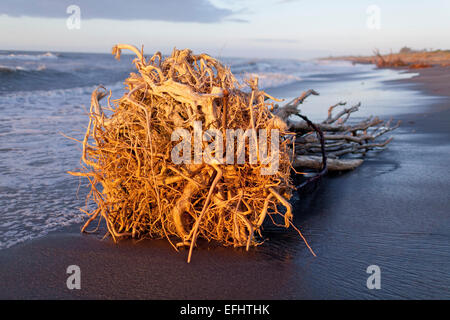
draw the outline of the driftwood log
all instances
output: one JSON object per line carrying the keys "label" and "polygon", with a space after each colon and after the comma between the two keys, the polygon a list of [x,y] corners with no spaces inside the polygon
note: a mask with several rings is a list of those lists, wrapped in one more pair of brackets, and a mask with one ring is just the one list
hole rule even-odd
{"label": "driftwood log", "polygon": [[[327,169],[330,171],[342,171],[355,169],[363,163],[363,157],[368,151],[376,149],[383,149],[392,141],[393,137],[379,141],[378,138],[395,129],[400,125],[400,121],[394,124],[392,123],[392,119],[385,121],[377,117],[370,117],[357,123],[349,124],[349,120],[351,115],[359,110],[361,103],[360,103],[345,109],[346,102],[340,102],[329,107],[326,119],[319,123],[314,124],[323,134],[324,146],[327,158]],[[295,148],[296,152],[296,157],[293,163],[293,167],[300,168],[321,169],[323,166],[322,146],[320,140],[307,122],[301,119],[298,121],[293,120],[294,116],[302,116],[297,107],[303,103],[305,99],[311,95],[319,95],[315,90],[308,90],[282,107],[276,105],[273,112],[287,123],[289,130],[297,133],[296,144]],[[348,155],[359,155],[359,158],[343,158]],[[337,112],[334,111],[340,107],[344,108]]]}

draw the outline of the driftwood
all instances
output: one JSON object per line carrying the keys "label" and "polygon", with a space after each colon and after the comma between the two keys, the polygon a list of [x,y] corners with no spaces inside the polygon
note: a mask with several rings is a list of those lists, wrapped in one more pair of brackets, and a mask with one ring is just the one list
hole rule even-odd
{"label": "driftwood", "polygon": [[[299,188],[321,177],[329,170],[348,170],[360,165],[362,160],[340,158],[348,154],[363,154],[369,150],[384,147],[391,139],[376,143],[375,139],[396,127],[377,118],[370,118],[355,124],[347,124],[350,115],[359,109],[359,104],[334,114],[334,109],[345,104],[340,103],[330,108],[327,119],[320,123],[313,123],[296,109],[309,96],[318,94],[312,89],[280,108],[274,104],[277,100],[258,88],[258,79],[249,80],[250,92],[244,91],[229,69],[207,54],[194,55],[189,49],[173,51],[166,59],[158,52],[146,59],[142,51],[132,46],[119,44],[112,49],[118,59],[123,48],[133,51],[137,57],[134,61],[137,70],[125,80],[126,92],[120,99],[110,101],[111,93],[101,86],[92,93],[89,123],[82,144],[82,170],[68,173],[88,179],[91,189],[87,199],[94,201],[93,211],[82,210],[89,217],[81,230],[88,233],[87,228],[94,220],[105,221],[108,235],[115,241],[124,238],[166,238],[176,250],[185,246],[189,247],[188,263],[199,238],[229,246],[248,248],[262,243],[261,232],[265,220],[280,225],[275,217],[281,218],[283,227],[293,227],[303,239],[310,251],[314,253],[299,230],[292,224],[293,214],[289,201],[295,188],[291,177],[293,166],[318,169],[319,173],[303,182]],[[226,163],[222,153],[215,149],[213,153],[208,151],[211,144],[221,140],[207,131],[212,129],[216,134],[230,130],[249,130],[253,132],[270,132],[270,136],[259,138],[256,144],[256,136],[247,136],[249,144],[254,139],[255,145],[244,149],[245,163]],[[179,156],[180,150],[190,161],[174,163],[174,155]],[[262,156],[261,147],[271,143],[270,155]],[[205,134],[196,141],[196,128],[197,124]],[[258,157],[254,164],[249,158],[255,149]],[[179,142],[180,130],[189,136]],[[100,100],[108,96],[107,105],[101,106]],[[276,168],[271,174],[263,174],[264,170]],[[273,150],[273,141],[279,147]],[[301,121],[292,120],[297,115]],[[196,162],[196,156],[200,156],[200,162]]]}
{"label": "driftwood", "polygon": [[[250,248],[263,242],[259,237],[264,220],[276,221],[275,216],[281,217],[284,227],[292,227],[302,234],[292,223],[293,215],[289,200],[294,188],[291,177],[294,134],[288,131],[285,122],[269,111],[267,100],[275,99],[258,88],[258,79],[248,80],[251,92],[241,90],[230,69],[206,54],[195,55],[189,50],[174,50],[170,56],[164,59],[159,52],[147,59],[142,52],[133,46],[117,45],[112,50],[118,59],[122,49],[130,49],[138,56],[134,61],[137,71],[126,79],[127,92],[119,99],[102,107],[99,101],[108,95],[102,86],[92,93],[89,125],[82,143],[82,171],[69,174],[87,178],[91,186],[88,198],[96,203],[94,210],[87,213],[89,218],[84,226],[83,231],[96,219],[104,220],[110,236],[116,241],[122,238],[166,238],[176,250],[185,246],[189,247],[188,263],[199,238],[229,246]],[[278,150],[271,149],[267,159],[278,158],[273,174],[263,174],[264,170],[274,168],[275,163],[259,161],[262,156],[257,151],[258,163],[249,161],[252,152],[260,146],[244,148],[245,163],[225,162],[222,154],[215,150],[214,155],[207,151],[210,143],[223,140],[217,136],[208,136],[213,140],[205,141],[207,129],[218,133],[234,130],[267,131],[271,134],[262,140],[266,146],[276,139]],[[188,161],[175,164],[174,150],[181,150]],[[177,135],[183,131],[190,136],[179,143]],[[195,130],[199,123],[202,136],[195,142]],[[212,161],[205,161],[209,153]],[[249,142],[257,135],[247,137]],[[186,153],[184,147],[188,142],[189,146]],[[236,143],[237,149],[244,144]],[[195,162],[198,155],[201,162]],[[109,116],[102,110],[109,111]]]}
{"label": "driftwood", "polygon": [[[328,158],[327,161],[328,171],[341,171],[352,170],[356,168],[362,164],[364,160],[362,159],[344,159],[346,160]],[[316,156],[303,155],[301,156],[297,156],[294,161],[293,166],[297,168],[304,168],[321,169],[322,165],[322,157]]]}
{"label": "driftwood", "polygon": [[[323,133],[324,146],[326,151],[328,171],[350,170],[354,169],[363,163],[363,158],[356,159],[342,157],[350,154],[363,156],[369,151],[375,149],[383,149],[392,141],[392,137],[378,142],[377,139],[386,133],[395,129],[400,125],[400,121],[392,125],[392,119],[387,121],[382,120],[377,117],[370,117],[357,123],[349,124],[350,115],[358,111],[361,105],[360,103],[345,109],[346,102],[340,102],[329,107],[327,118],[321,122],[315,124],[319,130]],[[296,152],[296,158],[293,165],[297,168],[305,168],[318,169],[322,168],[323,158],[321,154],[322,145],[320,139],[316,136],[315,132],[311,132],[311,126],[304,120],[297,121],[293,120],[293,116],[302,116],[297,107],[308,97],[312,95],[319,95],[315,90],[308,90],[298,97],[285,105],[280,107],[275,106],[274,113],[281,118],[287,123],[289,130],[293,131],[297,133],[296,144],[295,148]],[[336,113],[335,112],[339,107],[345,107]]]}

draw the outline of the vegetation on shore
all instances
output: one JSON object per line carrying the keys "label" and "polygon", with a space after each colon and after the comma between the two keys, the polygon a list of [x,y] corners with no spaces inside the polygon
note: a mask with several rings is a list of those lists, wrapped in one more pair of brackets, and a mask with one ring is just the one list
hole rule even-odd
{"label": "vegetation on shore", "polygon": [[404,68],[415,69],[426,68],[436,66],[450,66],[450,50],[413,50],[407,47],[404,47],[397,53],[382,54],[376,49],[373,56],[354,56],[332,57],[331,60],[344,60],[351,61],[355,63],[369,64],[374,64],[380,68]]}

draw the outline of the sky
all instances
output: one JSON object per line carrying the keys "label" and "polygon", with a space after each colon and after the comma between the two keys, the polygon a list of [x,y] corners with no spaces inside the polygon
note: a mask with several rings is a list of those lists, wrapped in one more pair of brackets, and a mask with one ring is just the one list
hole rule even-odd
{"label": "sky", "polygon": [[415,49],[450,49],[450,0],[329,0],[129,0],[123,1],[86,0],[0,0],[0,50],[26,50],[92,52],[108,52],[115,43],[126,43],[138,46],[144,45],[145,52],[150,53],[158,50],[168,54],[174,48],[190,48],[197,52],[206,52],[217,57],[290,58],[306,59],[335,55],[370,55],[376,48],[382,52],[397,51],[404,45]]}

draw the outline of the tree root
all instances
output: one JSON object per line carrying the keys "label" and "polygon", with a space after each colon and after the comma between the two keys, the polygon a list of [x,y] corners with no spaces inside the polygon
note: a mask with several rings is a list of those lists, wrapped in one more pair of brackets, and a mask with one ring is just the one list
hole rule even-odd
{"label": "tree root", "polygon": [[[106,222],[107,233],[115,241],[125,238],[166,238],[174,248],[189,246],[187,261],[191,261],[193,250],[199,238],[229,246],[250,248],[261,243],[256,236],[262,234],[263,223],[274,215],[282,215],[285,228],[292,227],[297,230],[309,249],[314,253],[299,230],[292,224],[293,214],[289,200],[294,189],[290,173],[293,167],[318,169],[319,174],[303,182],[299,188],[320,178],[329,170],[348,170],[359,166],[363,160],[340,158],[348,154],[364,154],[371,149],[384,148],[392,139],[376,142],[375,139],[399,126],[372,117],[356,124],[347,124],[350,115],[358,110],[359,104],[332,114],[343,102],[330,107],[327,118],[322,123],[313,123],[296,109],[307,97],[319,94],[313,90],[307,91],[281,108],[273,103],[277,100],[258,88],[258,79],[248,80],[252,92],[243,92],[229,69],[205,54],[195,55],[189,50],[175,50],[164,60],[159,52],[146,59],[143,52],[132,46],[119,44],[112,49],[118,59],[122,49],[129,49],[137,55],[134,63],[138,71],[125,80],[127,92],[121,98],[110,103],[111,93],[101,86],[92,93],[88,126],[82,143],[82,170],[70,174],[88,179],[91,187],[88,199],[95,203],[94,211],[83,210],[88,216],[82,232],[95,220]],[[279,130],[277,151],[271,150],[268,159],[278,158],[278,170],[272,174],[261,174],[268,164],[262,161],[261,154],[257,151],[257,163],[250,163],[250,147],[244,149],[246,161],[242,164],[229,164],[214,150],[214,161],[205,161],[209,144],[217,141],[211,134],[207,140],[203,135],[193,149],[187,152],[189,161],[174,164],[172,151],[180,142],[172,140],[174,132],[181,129],[194,134],[190,137],[196,140],[195,129],[199,122],[203,133],[209,129],[224,133],[227,129],[240,130]],[[107,96],[111,116],[106,116],[99,101]],[[301,121],[292,121],[294,116],[300,117]],[[267,143],[271,145],[271,138],[267,137]],[[257,143],[255,149],[261,151]],[[201,161],[195,162],[198,155]]]}

